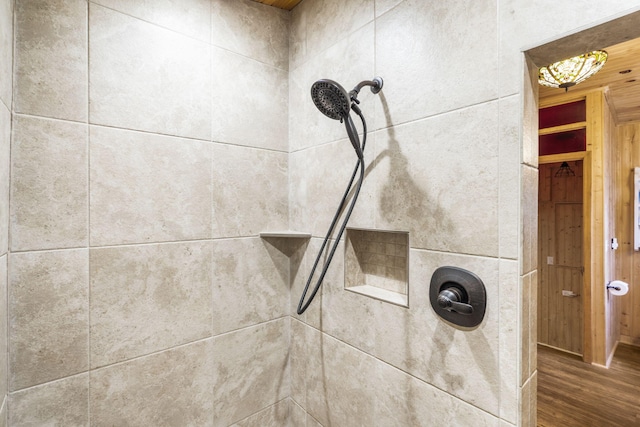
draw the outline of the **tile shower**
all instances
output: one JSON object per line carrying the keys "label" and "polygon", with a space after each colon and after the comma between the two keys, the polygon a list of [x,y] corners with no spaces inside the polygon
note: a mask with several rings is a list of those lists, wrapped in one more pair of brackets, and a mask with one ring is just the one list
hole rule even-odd
{"label": "tile shower", "polygon": [[[536,90],[526,75],[522,49],[639,6],[638,0],[590,1],[581,11],[563,4],[508,0],[434,2],[417,0],[304,0],[291,13],[245,0],[126,1],[122,0],[0,0],[0,421],[0,425],[343,426],[535,426],[535,309],[535,192],[537,177],[535,134]],[[345,290],[345,270],[352,272],[342,246],[319,295],[304,315],[295,315],[298,296],[355,158],[341,126],[318,113],[309,98],[309,87],[318,78],[331,78],[348,86],[376,75],[385,78],[384,90],[375,98],[363,91],[370,134],[365,156],[368,175],[349,226],[359,230],[383,230],[408,236],[406,287],[393,283],[394,291],[407,291],[409,308]],[[487,286],[488,304],[484,323],[472,331],[457,330],[437,319],[428,302],[428,283],[434,269],[449,264],[476,272]],[[289,229],[312,233],[313,238],[258,237],[260,232]]]}

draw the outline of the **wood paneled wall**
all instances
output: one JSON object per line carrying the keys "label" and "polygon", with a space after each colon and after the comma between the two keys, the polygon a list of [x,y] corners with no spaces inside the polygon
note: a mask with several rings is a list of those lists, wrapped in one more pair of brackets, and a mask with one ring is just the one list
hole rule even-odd
{"label": "wood paneled wall", "polygon": [[617,232],[619,247],[615,254],[616,258],[616,278],[629,283],[630,290],[628,294],[622,297],[615,297],[621,307],[620,329],[621,341],[632,344],[640,345],[640,252],[634,251],[633,246],[633,167],[640,167],[640,123],[634,123],[617,126],[615,142],[616,162],[616,193],[615,197]]}
{"label": "wood paneled wall", "polygon": [[[583,160],[567,162],[574,174],[556,176],[562,163],[540,164],[539,169],[539,224],[538,251],[539,255],[538,320],[538,342],[578,354],[583,354],[583,290],[584,286],[583,267]],[[562,296],[562,290],[573,292],[577,297]]]}
{"label": "wood paneled wall", "polygon": [[620,319],[621,315],[620,298],[612,296],[606,291],[606,283],[617,279],[617,267],[616,251],[611,248],[611,239],[616,236],[619,226],[616,220],[616,200],[618,192],[617,177],[618,173],[617,162],[617,151],[615,145],[615,123],[611,112],[609,99],[605,96],[603,126],[604,185],[604,198],[605,202],[604,215],[605,243],[604,241],[605,270],[604,274],[605,282],[600,291],[604,293],[606,325],[607,330],[606,335],[606,366],[610,364],[617,344],[620,339]]}

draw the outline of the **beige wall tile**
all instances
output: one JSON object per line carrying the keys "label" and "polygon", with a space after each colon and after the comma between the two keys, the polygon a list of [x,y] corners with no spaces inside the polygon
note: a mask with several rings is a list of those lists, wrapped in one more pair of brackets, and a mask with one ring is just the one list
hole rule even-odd
{"label": "beige wall tile", "polygon": [[[358,161],[353,148],[348,139],[341,140],[296,152],[290,155],[290,219],[291,229],[309,231],[315,236],[324,238],[327,232]],[[378,191],[374,173],[367,173],[367,168],[372,168],[375,151],[373,137],[371,133],[365,151],[365,178],[356,204],[348,224],[348,227],[374,228],[379,202],[377,198]],[[353,190],[346,203],[351,203],[360,173],[359,168],[352,186]],[[336,237],[345,216],[346,208],[342,214],[332,236]]]}
{"label": "beige wall tile", "polygon": [[212,0],[211,4],[212,14],[212,40],[213,45],[271,65],[284,70],[288,70],[288,41],[289,15],[286,11],[248,0],[237,0],[232,2],[224,0]]}
{"label": "beige wall tile", "polygon": [[90,119],[92,123],[208,140],[211,136],[211,78],[210,45],[92,3],[90,10],[90,109]]}
{"label": "beige wall tile", "polygon": [[144,0],[140,1],[118,0],[94,0],[93,2],[143,20],[178,32],[184,35],[209,43],[211,31],[211,17],[209,0]]}
{"label": "beige wall tile", "polygon": [[[6,396],[8,387],[7,354],[8,356],[7,335],[7,312],[8,308],[7,301],[7,284],[8,256],[4,255],[0,257],[0,401]],[[0,426],[1,422],[2,418],[0,415]]]}
{"label": "beige wall tile", "polygon": [[214,381],[214,426],[226,426],[243,419],[252,414],[289,396],[288,354],[290,330],[288,317],[218,336],[213,338]]}
{"label": "beige wall tile", "polygon": [[233,427],[280,427],[287,426],[288,424],[290,406],[289,399],[284,399],[279,402],[252,415],[237,423],[232,424]]}
{"label": "beige wall tile", "polygon": [[291,319],[291,331],[289,355],[290,383],[290,396],[295,403],[295,407],[299,405],[303,408],[307,408],[307,374],[309,373],[308,352],[307,344],[309,340],[307,337],[311,332],[309,327],[302,322],[295,319]]}
{"label": "beige wall tile", "polygon": [[468,108],[401,126],[393,127],[376,133],[376,152],[378,160],[368,178],[375,182],[377,203],[376,228],[410,231],[411,247],[480,255],[494,256],[498,254],[498,231],[499,145],[496,136],[499,132],[497,103],[493,102]]}
{"label": "beige wall tile", "polygon": [[518,369],[520,356],[519,351],[520,346],[518,342],[520,332],[518,322],[520,297],[519,292],[519,285],[518,262],[510,260],[499,260],[499,267],[499,335],[500,399],[500,417],[513,423],[517,423],[517,398],[519,383],[519,376]]}
{"label": "beige wall tile", "polygon": [[213,368],[211,350],[211,342],[207,340],[93,371],[91,375],[90,386],[91,426],[208,426],[212,424],[212,376]]}
{"label": "beige wall tile", "polygon": [[11,394],[9,398],[9,426],[70,426],[77,427],[89,425],[89,374],[81,374],[41,385]]}
{"label": "beige wall tile", "polygon": [[344,244],[341,242],[322,286],[322,315],[321,322],[317,325],[322,331],[367,353],[373,353],[375,348],[378,329],[373,327],[370,321],[372,313],[380,313],[382,306],[388,304],[369,297],[345,290]]}
{"label": "beige wall tile", "polygon": [[307,416],[306,411],[295,402],[291,399],[289,399],[289,417],[287,427],[307,427],[307,420],[306,422]]}
{"label": "beige wall tile", "polygon": [[306,427],[323,427],[322,424],[313,418],[311,415],[307,414],[306,425]]}
{"label": "beige wall tile", "polygon": [[526,165],[521,165],[521,202],[522,215],[520,219],[521,223],[520,239],[521,245],[520,253],[521,261],[521,274],[526,274],[532,271],[537,267],[538,212],[538,169],[530,167]]}
{"label": "beige wall tile", "polygon": [[[372,21],[374,17],[374,0],[354,0],[347,2],[336,0],[319,0],[310,2],[309,17],[306,28],[306,35],[307,53],[309,57],[318,55],[319,53],[343,40],[366,24]],[[367,80],[374,76],[366,76]]]}
{"label": "beige wall tile", "polygon": [[501,258],[517,259],[519,254],[518,240],[520,196],[520,175],[521,144],[520,131],[520,105],[521,97],[513,96],[499,101],[499,122],[500,126],[499,143],[499,158],[498,162],[499,178],[499,254]]}
{"label": "beige wall tile", "polygon": [[91,367],[98,367],[154,352],[210,336],[212,320],[211,295],[211,245],[207,242],[188,242],[171,244],[92,249],[90,254],[91,296]]}
{"label": "beige wall tile", "polygon": [[531,309],[530,298],[532,283],[532,275],[528,274],[520,277],[520,287],[519,291],[520,297],[520,316],[519,325],[520,329],[519,338],[519,358],[520,362],[519,385],[523,386],[530,376],[531,348],[530,350],[531,340],[532,326],[530,322],[530,311]]}
{"label": "beige wall tile", "polygon": [[15,55],[15,79],[14,108],[15,112],[86,122],[88,105],[87,94],[88,80],[87,65],[87,2],[82,0],[36,0],[16,2]]}
{"label": "beige wall tile", "polygon": [[8,400],[8,396],[6,394],[0,407],[0,427],[7,427],[7,421],[8,423],[7,416]]}
{"label": "beige wall tile", "polygon": [[288,154],[266,150],[220,144],[213,144],[213,237],[254,236],[263,231],[288,229]]}
{"label": "beige wall tile", "polygon": [[16,390],[78,373],[88,369],[89,316],[88,303],[88,254],[86,249],[60,251],[11,254],[9,266],[9,287],[8,291],[9,313],[9,390]]}
{"label": "beige wall tile", "polygon": [[[499,412],[500,386],[499,363],[499,293],[498,260],[486,258],[412,250],[410,254],[410,263],[409,309],[383,303],[370,311],[375,314],[376,332],[376,347],[373,355],[398,368],[486,411],[497,416]],[[487,294],[487,306],[484,321],[474,330],[466,330],[450,325],[435,314],[429,300],[430,279],[436,268],[447,265],[456,266],[474,272],[483,280]],[[371,315],[357,321],[370,323]],[[464,373],[460,372],[459,366],[464,366]]]}
{"label": "beige wall tile", "polygon": [[308,361],[307,384],[307,412],[323,425],[358,426],[375,425],[375,407],[377,403],[375,397],[375,378],[376,366],[375,359],[315,329],[309,328],[307,339],[307,357]]}
{"label": "beige wall tile", "polygon": [[288,257],[258,238],[219,240],[213,241],[212,271],[213,283],[213,331],[215,335],[285,316],[289,313],[289,296]]}
{"label": "beige wall tile", "polygon": [[10,112],[4,104],[0,104],[0,255],[4,254],[8,251],[10,204],[9,206],[10,182],[10,152],[11,130],[11,116]]}
{"label": "beige wall tile", "polygon": [[288,74],[286,70],[279,69],[228,51],[222,48],[212,47],[212,54],[212,94],[212,140],[219,142],[225,142],[240,145],[258,147],[287,152],[288,148],[287,138],[288,130]]}
{"label": "beige wall tile", "polygon": [[473,406],[405,373],[390,365],[377,361],[376,381],[373,387],[375,392],[375,425],[396,426],[456,426],[461,427],[476,426],[497,427],[499,422],[497,418]]}
{"label": "beige wall tile", "polygon": [[375,7],[376,17],[378,17],[387,12],[394,7],[401,3],[402,3],[403,0],[375,0]]}
{"label": "beige wall tile", "polygon": [[122,130],[92,126],[90,131],[91,147],[91,245],[139,243],[207,238],[211,236],[211,145],[204,142]]}
{"label": "beige wall tile", "polygon": [[521,126],[522,137],[521,140],[522,151],[521,162],[536,167],[538,166],[538,156],[539,152],[538,145],[538,95],[539,85],[537,81],[537,74],[538,67],[527,57],[523,57],[521,62],[523,63],[523,89],[521,97],[523,100]]}
{"label": "beige wall tile", "polygon": [[[388,116],[392,123],[402,123],[497,98],[498,91],[496,39],[497,35],[496,0],[484,0],[471,3],[464,1],[448,1],[446,6],[429,1],[407,0],[376,21],[376,72],[389,83],[383,90],[386,96],[379,98],[383,108],[378,109],[376,124],[385,124],[384,114]],[[469,78],[468,64],[473,64],[473,78]]]}
{"label": "beige wall tile", "polygon": [[14,43],[13,20],[13,14],[14,2],[11,0],[2,0],[0,3],[0,90],[0,102],[4,103],[6,108],[11,108],[13,92],[12,84],[13,78],[13,47]]}
{"label": "beige wall tile", "polygon": [[26,250],[63,248],[85,246],[88,240],[87,231],[88,220],[87,169],[88,162],[87,125],[16,115],[13,124],[11,195],[11,249],[15,251]]}

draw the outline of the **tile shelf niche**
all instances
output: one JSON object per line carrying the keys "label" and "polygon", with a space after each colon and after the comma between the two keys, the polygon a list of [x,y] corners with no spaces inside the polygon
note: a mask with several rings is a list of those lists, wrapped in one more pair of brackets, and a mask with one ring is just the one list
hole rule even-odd
{"label": "tile shelf niche", "polygon": [[345,289],[360,294],[400,306],[408,307],[408,292],[409,236],[408,232],[348,228],[347,233],[345,251]]}

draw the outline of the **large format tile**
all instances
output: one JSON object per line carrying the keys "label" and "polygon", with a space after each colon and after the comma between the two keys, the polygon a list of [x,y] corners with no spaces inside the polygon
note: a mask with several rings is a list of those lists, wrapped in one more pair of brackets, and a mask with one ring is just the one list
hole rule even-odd
{"label": "large format tile", "polygon": [[13,24],[14,0],[2,0],[0,3],[0,101],[9,109],[12,101],[13,91],[12,85],[13,79],[13,45],[14,39]]}
{"label": "large format tile", "polygon": [[213,144],[213,229],[212,234],[214,238],[221,237],[253,236],[263,231],[288,229],[288,155],[281,152],[220,144]]}
{"label": "large format tile", "polygon": [[212,319],[211,304],[211,245],[207,242],[184,243],[92,249],[90,255],[91,299],[90,303],[91,317],[91,367],[97,367],[162,350],[210,336]]}
{"label": "large format tile", "polygon": [[519,255],[521,259],[521,269],[520,274],[524,275],[536,269],[537,265],[538,215],[538,187],[539,183],[538,174],[538,169],[526,165],[522,165],[520,174],[521,178],[521,187],[520,204],[522,214],[520,218],[520,251]]}
{"label": "large format tile", "polygon": [[[289,186],[290,210],[290,225],[292,229],[304,230],[322,238],[326,235],[358,162],[356,154],[348,139],[341,140],[296,152],[290,155],[290,182]],[[365,164],[365,177],[355,206],[348,223],[348,227],[374,228],[377,205],[377,183],[374,174],[370,173],[374,161],[375,149],[372,132],[364,152]],[[345,205],[349,206],[353,199],[355,189],[360,176],[360,167],[358,169]],[[345,207],[331,236],[336,237],[341,224],[344,220],[347,209]]]}
{"label": "large format tile", "polygon": [[211,345],[211,341],[201,341],[196,343],[148,356],[124,363],[99,369],[91,373],[90,388],[91,426],[98,426],[211,426],[213,413]]}
{"label": "large format tile", "polygon": [[499,143],[499,157],[498,161],[499,175],[499,254],[501,258],[517,259],[519,252],[519,227],[520,187],[520,164],[521,154],[520,122],[519,118],[520,114],[519,103],[522,97],[515,96],[499,101],[499,122],[500,126]]}
{"label": "large format tile", "polygon": [[9,229],[9,215],[10,173],[10,152],[11,130],[11,114],[5,105],[0,104],[0,255],[4,254],[8,251]]}
{"label": "large format tile", "polygon": [[10,390],[17,390],[81,372],[88,369],[89,314],[88,305],[88,255],[86,249],[13,254],[10,259],[8,299],[9,303],[9,363],[10,377],[9,386]]}
{"label": "large format tile", "polygon": [[252,415],[239,422],[232,425],[232,427],[283,427],[288,425],[290,406],[289,399],[284,399],[279,402]]}
{"label": "large format tile", "polygon": [[[496,0],[481,0],[470,3],[464,0],[441,2],[430,0],[406,0],[376,21],[376,72],[385,78],[385,97],[381,99],[382,108],[377,109],[377,125],[384,125],[386,115],[391,123],[402,123],[497,98],[498,88],[497,53],[494,49],[497,43]],[[473,66],[474,72],[470,73],[469,63]]]}
{"label": "large format tile", "polygon": [[87,121],[87,91],[88,87],[87,56],[87,0],[32,0],[15,2],[16,27],[15,32],[15,76],[14,111],[24,113],[77,121]]}
{"label": "large format tile", "polygon": [[90,10],[90,119],[92,123],[209,140],[211,133],[211,78],[210,45],[97,5],[92,3]]}
{"label": "large format tile", "polygon": [[227,426],[281,400],[289,395],[288,353],[290,331],[288,317],[214,337],[213,341],[214,375],[214,426]]}
{"label": "large format tile", "polygon": [[84,427],[89,425],[89,374],[81,374],[13,393],[9,396],[9,426],[55,426]]}
{"label": "large format tile", "polygon": [[466,402],[436,388],[378,360],[376,372],[377,376],[374,388],[376,405],[375,414],[375,425],[386,426],[420,426],[427,427],[436,426],[459,427],[477,426],[490,427],[498,427],[499,419]]}
{"label": "large format tile", "polygon": [[93,2],[118,11],[178,32],[205,42],[209,43],[211,30],[210,0],[140,0],[136,1],[124,0],[94,0]]}
{"label": "large format tile", "polygon": [[317,0],[308,2],[308,18],[306,22],[306,59],[310,58],[347,38],[356,31],[374,19],[374,0],[354,0],[347,2],[336,0]]}
{"label": "large format tile", "polygon": [[507,420],[515,424],[517,420],[517,398],[519,386],[519,379],[518,367],[520,354],[519,350],[520,346],[518,342],[519,338],[518,315],[520,297],[519,286],[518,262],[514,260],[499,260],[499,283],[500,287],[499,296],[499,315],[500,319],[499,334],[500,394],[500,418]]}
{"label": "large format tile", "polygon": [[289,15],[286,11],[248,0],[237,0],[233,1],[221,0],[212,0],[212,40],[213,45],[271,65],[284,70],[288,69],[288,39]]}
{"label": "large format tile", "polygon": [[11,195],[11,247],[13,251],[60,248],[86,246],[88,239],[87,233],[88,217],[88,181],[87,166],[88,162],[87,125],[16,115],[13,124]]}
{"label": "large format tile", "polygon": [[[499,292],[498,259],[424,251],[412,250],[410,254],[409,309],[380,302],[373,310],[376,328],[374,356],[456,397],[497,416],[499,412],[500,390],[499,349]],[[484,319],[478,327],[470,330],[454,326],[436,315],[429,301],[430,280],[436,268],[449,265],[475,272],[482,279],[487,293],[487,305]],[[356,320],[361,323],[370,322],[371,315],[362,320]]]}
{"label": "large format tile", "polygon": [[376,362],[374,358],[346,344],[312,328],[307,327],[306,343],[308,364],[307,379],[307,412],[323,425],[358,426],[369,426],[376,425],[375,420],[375,383]]}
{"label": "large format tile", "polygon": [[498,242],[499,144],[496,136],[499,130],[498,121],[498,103],[492,102],[376,132],[376,147],[377,161],[368,179],[375,180],[378,209],[375,226],[384,229],[410,231],[411,247],[489,256],[498,256]]}
{"label": "large format tile", "polygon": [[98,245],[201,239],[211,237],[211,148],[209,143],[150,134],[92,126],[90,131],[91,147],[91,244]]}
{"label": "large format tile", "polygon": [[249,326],[288,315],[289,305],[289,280],[288,273],[289,261],[287,256],[264,242],[259,238],[217,240],[213,242],[212,270],[213,284],[213,311],[215,315],[213,321],[213,331],[214,335]]}
{"label": "large format tile", "polygon": [[212,137],[213,141],[264,148],[286,152],[288,148],[287,140],[288,130],[288,72],[213,46],[212,51],[212,88]]}
{"label": "large format tile", "polygon": [[4,255],[0,257],[0,399],[7,394],[8,384],[7,355],[8,357],[7,332],[7,311],[8,307],[7,302],[7,282],[8,256]]}

